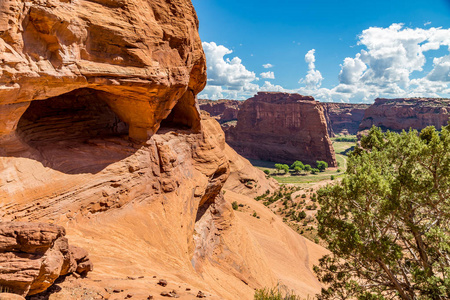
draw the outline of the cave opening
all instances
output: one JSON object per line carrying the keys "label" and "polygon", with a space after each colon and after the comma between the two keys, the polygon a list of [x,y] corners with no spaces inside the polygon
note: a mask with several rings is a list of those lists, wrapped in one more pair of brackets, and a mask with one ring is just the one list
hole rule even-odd
{"label": "cave opening", "polygon": [[44,100],[33,101],[28,108],[19,121],[17,131],[23,140],[31,146],[37,146],[41,143],[58,143],[62,141],[73,140],[81,140],[85,141],[96,137],[123,136],[128,134],[128,125],[120,120],[118,116],[113,112],[101,96],[101,92],[87,88],[74,90],[74,91]]}
{"label": "cave opening", "polygon": [[135,148],[130,144],[127,138],[128,132],[128,125],[120,119],[102,98],[103,92],[87,88],[82,88],[54,97],[43,100],[32,101],[30,105],[18,122],[17,132],[23,142],[29,146],[34,158],[38,158],[47,166],[66,173],[96,173],[112,163],[122,159],[135,152]]}
{"label": "cave opening", "polygon": [[200,122],[200,115],[199,111],[196,106],[196,100],[195,96],[191,91],[187,91],[179,100],[175,106],[172,109],[170,113],[166,118],[161,121],[159,133],[163,133],[168,129],[176,129],[188,131],[192,133],[198,133],[201,127]]}

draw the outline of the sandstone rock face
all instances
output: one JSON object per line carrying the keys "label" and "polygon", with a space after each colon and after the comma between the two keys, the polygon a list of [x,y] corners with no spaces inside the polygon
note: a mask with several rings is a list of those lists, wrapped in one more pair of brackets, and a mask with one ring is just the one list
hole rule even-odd
{"label": "sandstone rock face", "polygon": [[398,131],[412,129],[420,130],[428,126],[434,126],[438,129],[447,124],[450,116],[450,99],[416,98],[407,98],[405,99],[376,99],[373,105],[368,108],[365,112],[364,118],[361,123],[359,129],[361,131],[368,130],[374,125],[380,127],[384,130]]}
{"label": "sandstone rock face", "polygon": [[296,160],[300,160],[305,163],[315,165],[316,160],[323,160],[333,167],[337,165],[334,151],[329,136],[323,106],[312,97],[295,94],[260,92],[256,96],[245,101],[240,110],[236,127],[232,127],[226,131],[227,142],[240,154],[248,158],[287,163],[291,163]]}
{"label": "sandstone rock face", "polygon": [[222,124],[232,121],[236,121],[238,117],[238,113],[240,108],[244,101],[232,100],[228,100],[224,99],[215,101],[211,100],[199,99],[199,105],[200,109],[207,112]]}
{"label": "sandstone rock face", "polygon": [[336,135],[356,135],[358,132],[359,126],[364,116],[365,110],[371,105],[364,104],[336,103],[322,103],[326,119],[330,137],[334,137]]}
{"label": "sandstone rock face", "polygon": [[[11,153],[21,149],[19,120],[32,101],[50,99],[58,104],[63,94],[70,93],[70,97],[86,101],[95,98],[100,100],[124,122],[129,126],[127,133],[134,139],[145,140],[159,129],[161,120],[176,121],[196,130],[199,129],[200,116],[196,107],[195,95],[202,90],[206,82],[205,58],[198,33],[198,22],[192,3],[186,0],[163,1],[133,0],[110,1],[100,0],[61,1],[57,0],[39,1],[12,0],[0,2],[0,137],[3,152]],[[117,130],[111,126],[110,131]]]}
{"label": "sandstone rock face", "polygon": [[0,286],[10,292],[23,296],[32,295],[45,291],[59,276],[74,272],[85,275],[88,272],[92,271],[93,267],[92,263],[89,259],[87,251],[78,247],[74,248],[84,253],[83,262],[76,260],[66,238],[64,228],[60,226],[40,223],[6,222],[0,224]]}
{"label": "sandstone rock face", "polygon": [[[10,220],[52,222],[65,225],[70,240],[88,250],[90,258],[96,267],[89,275],[94,281],[83,285],[99,285],[99,280],[106,286],[120,274],[124,278],[135,274],[151,278],[154,274],[162,274],[173,281],[186,283],[226,299],[246,299],[253,294],[253,289],[276,285],[276,278],[264,262],[266,258],[248,236],[244,228],[237,225],[231,205],[222,201],[221,190],[230,172],[229,160],[226,149],[225,136],[219,124],[214,119],[204,116],[201,122],[202,133],[193,133],[189,130],[162,128],[144,145],[133,145],[119,138],[93,139],[77,146],[78,156],[64,143],[39,148],[48,161],[57,161],[46,168],[40,160],[20,157],[0,157],[0,218],[4,221]],[[87,160],[82,153],[105,153],[103,159]],[[211,276],[220,278],[230,284],[223,285],[213,280],[204,280]],[[78,263],[77,271],[82,272],[78,258],[85,255],[75,255],[75,249],[69,249]],[[266,188],[265,178],[261,176],[253,180]],[[111,150],[123,156],[108,156]],[[242,170],[239,176],[253,177]],[[239,243],[233,246],[229,242],[238,239]],[[251,164],[239,168],[252,169]],[[229,286],[235,287],[231,292]]]}
{"label": "sandstone rock face", "polygon": [[[36,258],[30,264],[32,271],[45,269],[44,276],[32,280],[33,272],[20,277],[24,290],[30,281],[37,284],[26,293],[37,293],[49,285],[58,276],[74,270],[83,274],[95,265],[95,269],[79,283],[69,281],[61,283],[62,289],[53,291],[48,299],[83,299],[88,294],[95,298],[105,291],[105,287],[141,293],[137,299],[146,299],[156,288],[148,280],[156,275],[168,281],[167,289],[187,285],[193,290],[206,292],[208,299],[253,299],[254,289],[275,286],[278,279],[269,266],[267,256],[243,224],[235,215],[230,203],[224,200],[222,189],[232,169],[241,177],[259,184],[248,190],[249,196],[276,187],[244,160],[232,166],[237,154],[227,150],[224,133],[217,121],[199,113],[196,95],[206,84],[206,64],[197,30],[199,25],[190,0],[89,0],[67,1],[13,0],[0,3],[0,222],[44,222],[65,226],[69,240],[89,251],[89,260],[82,249],[67,246],[62,233],[46,234],[40,239],[44,245],[34,243],[34,234],[24,249],[43,249],[51,244],[44,255],[25,252],[16,258],[21,261]],[[11,261],[17,247],[8,242],[5,261]],[[129,276],[144,279],[134,284],[127,281]]]}

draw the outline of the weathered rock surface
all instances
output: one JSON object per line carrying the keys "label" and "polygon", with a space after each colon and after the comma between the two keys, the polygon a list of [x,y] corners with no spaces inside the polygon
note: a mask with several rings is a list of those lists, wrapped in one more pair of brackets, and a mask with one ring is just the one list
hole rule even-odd
{"label": "weathered rock surface", "polygon": [[373,125],[381,128],[384,130],[398,131],[412,129],[420,130],[428,126],[434,126],[438,129],[447,124],[450,116],[450,99],[420,98],[407,98],[403,99],[376,99],[374,103],[365,112],[364,118],[361,123],[359,129],[361,131],[370,129]]}
{"label": "weathered rock surface", "polygon": [[[100,139],[77,146],[78,153],[107,152],[108,147],[126,156],[115,160],[100,160],[84,165],[84,158],[66,154],[70,150],[64,142],[40,149],[50,162],[57,156],[59,168],[46,167],[38,160],[19,157],[0,157],[0,186],[1,220],[45,221],[63,224],[67,228],[70,240],[86,249],[96,267],[89,277],[107,284],[121,273],[122,277],[137,275],[153,276],[160,273],[161,277],[185,283],[227,299],[245,298],[253,294],[253,288],[276,285],[276,278],[264,262],[264,255],[248,236],[245,228],[237,225],[231,205],[221,200],[221,189],[230,172],[229,159],[226,155],[225,136],[216,120],[205,116],[202,122],[202,133],[193,133],[189,130],[162,128],[143,146],[133,146],[119,139],[105,140]],[[210,276],[220,278],[230,284],[224,285],[204,280]],[[226,256],[215,256],[226,244],[229,250],[225,252]],[[222,237],[233,240],[238,239],[239,243],[232,247]],[[264,186],[264,177],[257,177],[260,186]],[[99,282],[91,282],[95,287]],[[229,286],[237,287],[230,291]],[[253,169],[249,163],[246,168]]]}
{"label": "weathered rock surface", "polygon": [[[125,299],[131,291],[136,298],[161,294],[147,279],[155,277],[168,279],[168,290],[187,284],[196,295],[200,289],[211,299],[253,299],[254,288],[273,287],[280,277],[272,272],[267,257],[271,251],[265,252],[240,220],[235,215],[230,203],[224,200],[222,190],[237,155],[227,150],[223,131],[214,119],[200,115],[195,97],[206,84],[206,64],[198,33],[198,22],[190,0],[90,0],[68,1],[13,0],[0,2],[0,221],[42,222],[64,225],[70,242],[85,248],[96,268],[85,278],[69,280],[52,287],[48,299],[108,298],[106,287]],[[83,250],[69,247],[57,238],[48,256],[63,264],[43,263],[52,275],[68,273],[76,262],[78,272],[85,273],[91,266]],[[247,193],[257,193],[273,186],[244,159],[234,166],[238,178],[247,178],[259,183]],[[40,285],[32,291],[37,293],[49,279],[33,281]],[[129,276],[138,278],[145,276],[145,280],[128,280]],[[295,236],[298,243],[304,242],[300,236]],[[193,296],[185,294],[187,300]]]}
{"label": "weathered rock surface", "polygon": [[85,94],[103,100],[120,119],[128,124],[130,137],[139,140],[145,140],[157,131],[163,119],[175,120],[198,131],[200,119],[194,96],[202,90],[206,82],[205,58],[198,33],[198,22],[192,3],[186,0],[166,1],[131,0],[111,1],[98,0],[60,1],[56,0],[38,1],[13,0],[0,2],[0,137],[3,152],[14,152],[22,148],[17,132],[17,128],[20,118],[32,101],[48,99],[58,100],[60,95],[72,92],[72,96],[85,99]]}
{"label": "weathered rock surface", "polygon": [[360,123],[363,119],[365,111],[370,105],[366,104],[337,103],[336,103],[322,103],[324,108],[324,112],[327,122],[330,137],[334,137],[336,135],[356,135],[358,132]]}
{"label": "weathered rock surface", "polygon": [[323,160],[333,167],[337,165],[335,155],[328,132],[323,106],[312,97],[296,94],[259,92],[256,96],[245,101],[239,112],[237,125],[226,130],[226,137],[228,144],[240,154],[247,158],[289,163],[299,160],[305,163],[314,165],[317,160]]}
{"label": "weathered rock surface", "polygon": [[[67,238],[65,238],[65,230],[62,226],[39,223],[9,222],[4,222],[0,224],[0,286],[5,290],[22,296],[33,295],[45,291],[60,276],[75,272],[81,275],[85,275],[94,269],[89,257],[87,251],[79,247],[69,246]],[[83,260],[77,260],[73,253],[76,252],[83,252]]]}
{"label": "weathered rock surface", "polygon": [[237,121],[238,115],[239,110],[244,101],[234,100],[230,100],[224,99],[215,101],[211,100],[199,99],[199,105],[200,109],[207,112],[221,124],[223,124],[232,121]]}
{"label": "weathered rock surface", "polygon": [[5,293],[0,293],[0,300],[25,300],[25,298],[17,294]]}

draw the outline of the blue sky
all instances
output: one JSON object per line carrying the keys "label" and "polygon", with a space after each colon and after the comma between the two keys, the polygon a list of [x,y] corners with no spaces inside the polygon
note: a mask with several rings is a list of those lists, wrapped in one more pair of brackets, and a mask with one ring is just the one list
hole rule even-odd
{"label": "blue sky", "polygon": [[[227,98],[246,99],[260,90],[275,90],[310,94],[322,101],[351,102],[372,102],[377,97],[431,96],[448,98],[450,78],[450,1],[439,0],[421,1],[384,1],[338,1],[324,0],[294,1],[280,0],[276,1],[254,0],[192,0],[200,21],[200,34],[207,56],[209,84],[199,98]],[[269,63],[271,68],[263,68]]]}

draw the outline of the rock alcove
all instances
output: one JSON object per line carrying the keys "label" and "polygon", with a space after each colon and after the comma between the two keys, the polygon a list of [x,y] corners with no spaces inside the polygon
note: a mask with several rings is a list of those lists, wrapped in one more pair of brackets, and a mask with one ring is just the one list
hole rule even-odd
{"label": "rock alcove", "polygon": [[[40,160],[46,166],[68,174],[85,173],[96,173],[102,170],[110,164],[123,159],[132,154],[141,146],[136,140],[128,138],[130,133],[129,126],[113,109],[117,109],[112,102],[118,97],[106,92],[88,88],[81,88],[61,95],[43,100],[32,101],[21,117],[17,125],[16,133],[32,154],[32,158]],[[168,110],[168,116],[160,122],[159,131],[163,133],[169,130],[182,130],[186,133],[192,133],[198,130],[195,106],[186,105],[183,96],[172,110]]]}

